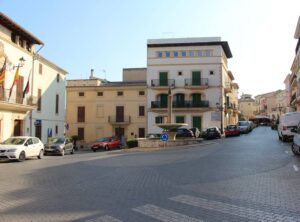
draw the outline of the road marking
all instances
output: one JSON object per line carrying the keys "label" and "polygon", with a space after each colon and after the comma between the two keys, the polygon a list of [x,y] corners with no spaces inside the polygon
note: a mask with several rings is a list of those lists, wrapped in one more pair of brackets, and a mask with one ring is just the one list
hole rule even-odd
{"label": "road marking", "polygon": [[294,170],[297,172],[299,171],[299,168],[295,165],[293,165]]}
{"label": "road marking", "polygon": [[84,221],[87,222],[122,222],[122,221],[111,216],[107,215],[103,216],[100,217],[96,218],[95,218],[88,220]]}
{"label": "road marking", "polygon": [[146,205],[135,208],[132,209],[132,210],[148,216],[156,219],[160,221],[167,222],[175,221],[186,222],[202,222],[202,220],[201,220],[184,215],[176,212],[161,208],[154,205],[148,204]]}
{"label": "road marking", "polygon": [[265,221],[269,219],[267,218],[274,218],[274,221],[282,221],[286,222],[289,221],[291,222],[300,221],[300,219],[292,218],[294,217],[285,216],[277,214],[249,208],[224,203],[205,199],[191,196],[187,195],[181,195],[174,197],[170,198],[170,201],[171,200],[196,207],[198,207],[206,209],[220,212],[245,218],[256,221]]}

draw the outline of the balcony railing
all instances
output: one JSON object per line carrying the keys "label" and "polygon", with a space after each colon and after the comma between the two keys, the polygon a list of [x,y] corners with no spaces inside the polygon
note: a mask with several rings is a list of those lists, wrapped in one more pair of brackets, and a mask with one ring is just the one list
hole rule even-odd
{"label": "balcony railing", "polygon": [[23,105],[36,106],[38,99],[38,98],[34,96],[31,96],[28,94],[27,93],[23,99],[23,93],[17,93],[16,91],[12,91],[10,98],[9,95],[9,89],[2,89],[0,87],[0,101],[15,104],[19,104]]}
{"label": "balcony railing", "polygon": [[298,77],[294,74],[293,74],[290,81],[290,84],[291,86],[296,79]]}
{"label": "balcony railing", "polygon": [[[209,107],[209,101],[203,100],[199,101],[181,101],[183,102],[173,101],[172,103],[172,107],[175,108],[194,108]],[[152,101],[151,104],[151,108],[167,108],[167,104],[161,104],[161,102],[159,101]]]}
{"label": "balcony railing", "polygon": [[130,124],[131,122],[131,116],[108,116],[108,122],[112,124]]}
{"label": "balcony railing", "polygon": [[158,79],[152,79],[151,82],[151,86],[154,87],[175,87],[175,79],[168,79],[167,81]]}
{"label": "balcony railing", "polygon": [[293,103],[296,98],[296,93],[294,93],[291,97],[291,103]]}
{"label": "balcony railing", "polygon": [[225,107],[225,108],[230,109],[237,109],[237,105],[234,103],[229,103],[227,104],[226,102]]}
{"label": "balcony railing", "polygon": [[194,79],[185,79],[185,86],[208,86],[208,78],[202,78],[198,80]]}

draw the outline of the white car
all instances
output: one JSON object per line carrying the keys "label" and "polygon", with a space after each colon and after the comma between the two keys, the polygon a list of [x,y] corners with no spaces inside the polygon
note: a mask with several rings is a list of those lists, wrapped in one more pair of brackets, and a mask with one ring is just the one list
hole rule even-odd
{"label": "white car", "polygon": [[293,138],[293,142],[291,146],[292,152],[296,155],[300,155],[300,124],[298,124],[297,129],[291,129],[291,131],[295,133],[294,137]]}
{"label": "white car", "polygon": [[0,145],[0,159],[24,161],[26,158],[31,157],[38,157],[40,160],[43,156],[44,150],[44,146],[42,142],[37,138],[35,137],[24,136],[21,136],[17,137],[11,137],[6,140],[2,143]]}
{"label": "white car", "polygon": [[295,134],[295,129],[297,129],[297,126],[300,121],[300,112],[289,112],[282,115],[281,115],[278,126],[278,134],[279,140],[281,140],[285,142],[289,140],[293,139],[293,138]]}

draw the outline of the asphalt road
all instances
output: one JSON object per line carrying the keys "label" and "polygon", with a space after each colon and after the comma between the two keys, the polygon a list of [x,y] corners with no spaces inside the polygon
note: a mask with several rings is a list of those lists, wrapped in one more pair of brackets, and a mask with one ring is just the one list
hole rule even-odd
{"label": "asphalt road", "polygon": [[163,150],[142,152],[135,151],[131,152],[120,151],[108,152],[82,152],[78,154],[65,156],[47,156],[41,160],[33,159],[23,162],[0,163],[0,222],[52,221],[123,222],[181,221],[179,222],[196,221],[300,221],[300,157],[294,157],[290,150],[290,143],[284,143],[278,140],[276,132],[267,127],[259,127],[249,134],[236,137],[205,141],[198,145]]}

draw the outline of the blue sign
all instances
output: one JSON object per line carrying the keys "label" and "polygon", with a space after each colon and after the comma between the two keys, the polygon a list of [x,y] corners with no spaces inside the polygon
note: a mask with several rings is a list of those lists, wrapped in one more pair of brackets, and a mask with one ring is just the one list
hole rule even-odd
{"label": "blue sign", "polygon": [[160,139],[163,141],[168,141],[169,137],[168,139],[168,134],[164,133],[165,134],[161,134]]}

